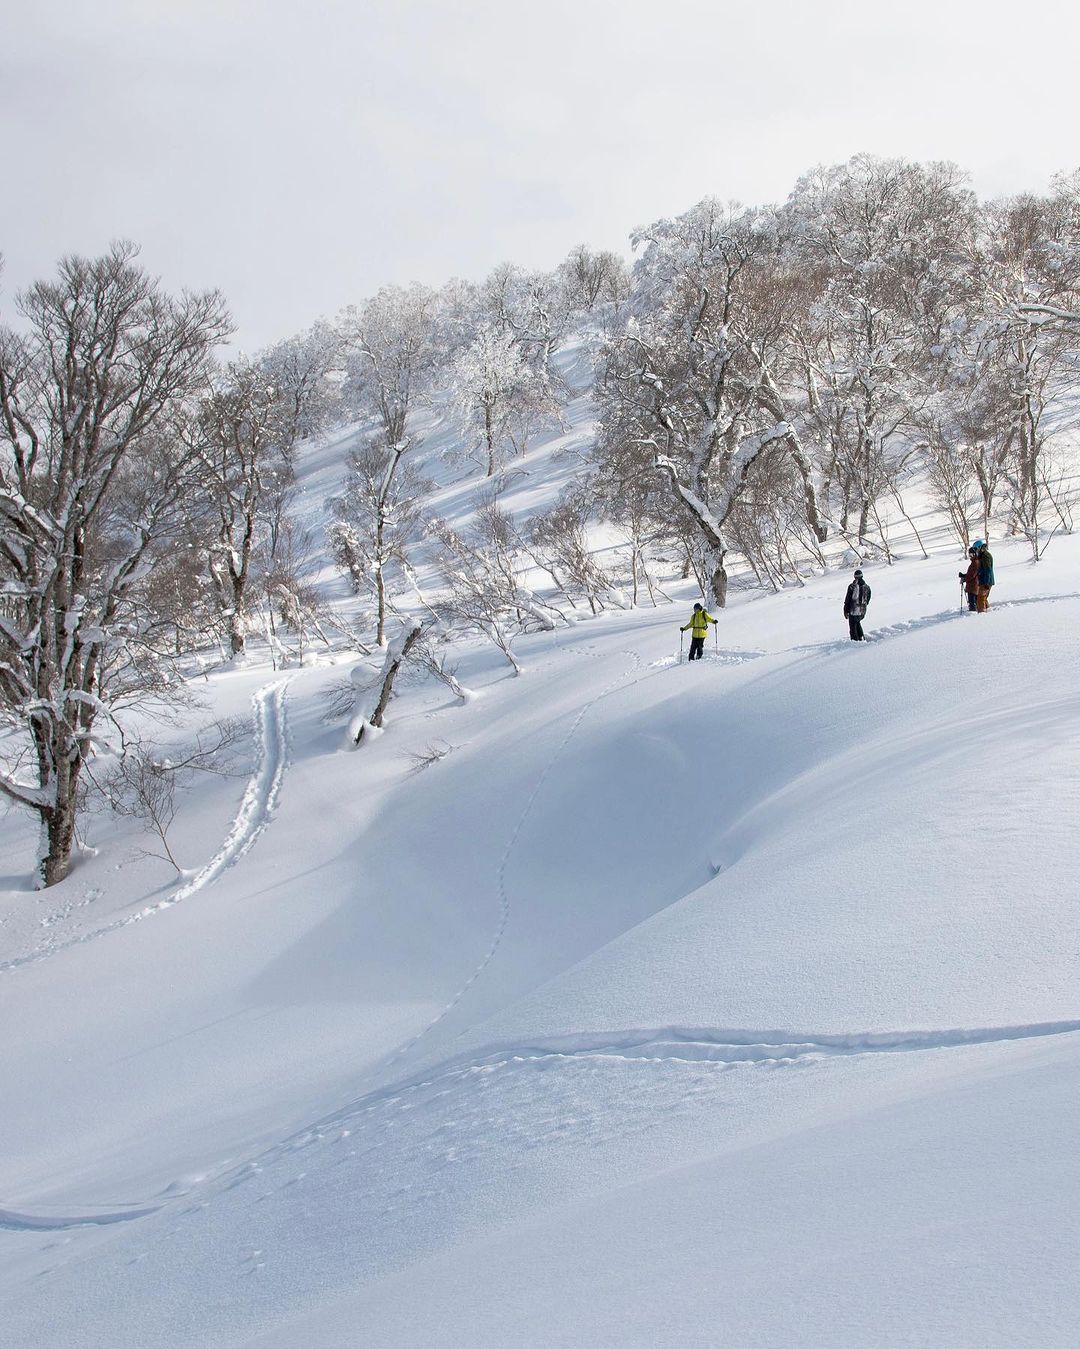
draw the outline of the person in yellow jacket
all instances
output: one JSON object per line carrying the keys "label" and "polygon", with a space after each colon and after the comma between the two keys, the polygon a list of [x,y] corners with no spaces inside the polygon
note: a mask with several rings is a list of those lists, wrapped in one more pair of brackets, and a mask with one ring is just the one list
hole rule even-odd
{"label": "person in yellow jacket", "polygon": [[716,625],[716,620],[703,607],[700,603],[695,603],[693,613],[688,623],[680,629],[684,632],[691,629],[692,636],[688,660],[700,659],[703,655],[704,643],[709,624]]}

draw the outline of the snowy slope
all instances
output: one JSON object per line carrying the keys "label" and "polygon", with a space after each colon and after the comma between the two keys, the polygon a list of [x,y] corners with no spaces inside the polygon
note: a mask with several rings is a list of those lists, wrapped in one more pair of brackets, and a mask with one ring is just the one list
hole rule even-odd
{"label": "snowy slope", "polygon": [[[1073,1119],[1080,1081],[1080,935],[1073,836],[1080,786],[1077,542],[1062,537],[1034,569],[1015,545],[1000,546],[992,614],[957,613],[955,549],[867,570],[874,593],[865,648],[845,640],[838,574],[778,596],[736,594],[707,662],[675,663],[688,594],[675,606],[615,613],[521,641],[522,679],[479,645],[462,653],[462,678],[481,695],[463,707],[422,681],[403,687],[383,737],[353,754],[322,716],[341,667],[215,672],[202,681],[208,711],[250,715],[253,732],[244,774],[193,793],[176,828],[196,877],[181,889],[107,820],[94,825],[99,851],[45,898],[16,887],[1,899],[0,1325],[21,1346],[662,1345],[1063,1345],[1075,1343],[1078,1180]],[[547,443],[514,490],[539,505],[566,464]],[[310,458],[305,496],[316,516],[339,471],[340,446]],[[25,872],[26,827],[6,821],[3,870]],[[451,750],[419,774],[409,759],[437,741]],[[461,486],[439,486],[446,513],[469,509]]]}

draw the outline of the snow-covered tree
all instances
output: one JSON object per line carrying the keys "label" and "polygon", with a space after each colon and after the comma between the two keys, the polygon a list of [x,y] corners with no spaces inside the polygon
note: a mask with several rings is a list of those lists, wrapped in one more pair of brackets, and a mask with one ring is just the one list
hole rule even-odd
{"label": "snow-covered tree", "polygon": [[571,329],[575,308],[575,295],[562,272],[527,271],[507,262],[495,268],[482,287],[482,298],[487,321],[512,338],[527,364],[541,380],[549,383],[553,382],[552,358]]}
{"label": "snow-covered tree", "polygon": [[500,650],[517,675],[523,671],[513,651],[513,639],[529,625],[551,631],[563,617],[556,607],[543,601],[525,583],[517,557],[519,550],[513,521],[494,501],[480,505],[470,530],[461,533],[437,518],[429,529],[438,546],[437,560],[447,591],[443,604],[445,612],[461,629],[480,631]]}
{"label": "snow-covered tree", "polygon": [[375,593],[377,640],[381,647],[385,642],[387,608],[386,567],[391,561],[407,568],[406,547],[416,528],[415,502],[421,486],[404,457],[416,444],[411,424],[418,400],[428,392],[436,363],[443,312],[437,292],[417,284],[408,288],[387,287],[359,308],[348,311],[341,328],[348,356],[349,383],[346,391],[356,408],[373,420],[375,430],[352,458],[344,497],[338,505],[338,521],[330,533],[339,563],[344,563],[356,589],[370,583]]}
{"label": "snow-covered tree", "polygon": [[1051,475],[1044,471],[1054,434],[1054,405],[1070,394],[1075,375],[1076,335],[1067,323],[1047,322],[1048,310],[1065,314],[1080,292],[1080,178],[1056,179],[1053,192],[1047,197],[1023,195],[988,205],[974,263],[982,321],[975,379],[983,399],[995,409],[999,438],[998,455],[1003,462],[1013,525],[1030,540],[1035,560],[1039,559],[1042,514],[1052,493]]}
{"label": "snow-covered tree", "polygon": [[290,479],[294,424],[293,409],[257,362],[238,361],[226,368],[212,393],[203,402],[194,444],[200,465],[200,486],[207,509],[214,522],[209,564],[220,602],[220,612],[233,658],[243,655],[249,616],[249,589],[260,531],[266,528],[268,504]]}
{"label": "snow-covered tree", "polygon": [[284,642],[290,635],[295,641],[295,657],[302,665],[309,643],[317,636],[327,648],[331,645],[324,629],[330,615],[315,582],[315,575],[323,561],[318,552],[315,534],[288,509],[291,503],[291,495],[283,499],[281,517],[272,533],[263,534],[258,561],[258,570],[264,599],[267,631],[274,657],[288,654]]}
{"label": "snow-covered tree", "polygon": [[376,636],[379,646],[384,645],[388,612],[388,580],[394,567],[408,575],[410,545],[420,536],[422,499],[430,485],[404,457],[405,443],[387,449],[379,436],[351,452],[344,492],[334,505],[336,520],[329,533],[337,564],[347,573],[357,594],[370,590],[376,603]]}
{"label": "snow-covered tree", "polygon": [[359,412],[374,419],[386,450],[410,443],[410,418],[420,397],[428,390],[436,356],[440,310],[438,293],[427,287],[416,285],[407,288],[387,287],[362,305],[346,311],[339,325],[344,346],[348,376],[345,395]]}
{"label": "snow-covered tree", "polygon": [[318,323],[309,330],[274,345],[259,355],[258,362],[281,402],[287,422],[285,439],[290,449],[299,441],[313,437],[328,429],[339,412],[339,385],[332,376],[339,368],[343,359],[339,334],[328,323]]}
{"label": "snow-covered tree", "polygon": [[366,742],[374,733],[382,729],[386,709],[392,696],[394,682],[401,667],[421,638],[423,626],[419,619],[411,615],[404,615],[398,636],[388,645],[383,667],[376,680],[372,682],[368,669],[361,665],[354,667],[349,677],[356,691],[354,708],[347,731],[346,748],[354,748]]}
{"label": "snow-covered tree", "polygon": [[467,348],[460,352],[448,370],[454,405],[466,435],[474,437],[475,452],[488,477],[493,476],[510,449],[524,454],[530,435],[540,420],[558,418],[558,409],[547,379],[531,367],[511,333],[485,322]]}
{"label": "snow-covered tree", "polygon": [[590,496],[587,490],[578,485],[564,492],[554,506],[535,514],[529,522],[527,537],[530,554],[573,605],[574,592],[587,602],[593,615],[605,607],[603,597],[613,595],[613,580],[600,565],[589,544],[588,527],[592,513]]}
{"label": "snow-covered tree", "polygon": [[599,306],[607,304],[616,308],[628,298],[630,282],[629,270],[623,258],[609,250],[592,250],[583,244],[574,247],[557,270],[572,311],[580,313],[590,313]]}
{"label": "snow-covered tree", "polygon": [[[212,293],[171,298],[134,261],[135,247],[120,243],[99,259],[67,257],[54,280],[36,283],[18,297],[21,330],[0,329],[0,705],[14,755],[0,776],[0,792],[37,813],[42,824],[39,881],[50,886],[67,875],[75,839],[77,792],[99,722],[145,690],[164,691],[168,676],[154,644],[141,641],[144,627],[136,606],[154,539],[173,521],[190,482],[192,456],[171,429],[183,405],[205,386],[210,352],[230,329],[221,298]],[[113,508],[125,465],[143,455],[141,510],[133,514]]]}
{"label": "snow-covered tree", "polygon": [[795,311],[794,334],[805,393],[808,431],[821,447],[823,497],[835,497],[839,529],[865,540],[878,497],[898,480],[920,440],[917,426],[940,387],[957,318],[963,313],[968,287],[964,259],[974,233],[974,200],[959,169],[950,164],[921,165],[861,155],[844,165],[815,169],[799,180],[783,214],[791,263],[803,280],[803,304]]}
{"label": "snow-covered tree", "polygon": [[607,475],[627,481],[656,469],[668,476],[673,509],[691,522],[703,542],[710,591],[718,607],[726,602],[728,541],[725,525],[755,460],[770,445],[779,443],[804,466],[808,461],[790,411],[772,371],[784,351],[783,290],[776,282],[779,248],[775,214],[724,206],[710,198],[675,220],[662,220],[636,235],[645,252],[635,267],[629,321],[607,344],[599,372],[597,390],[603,414],[598,453]]}

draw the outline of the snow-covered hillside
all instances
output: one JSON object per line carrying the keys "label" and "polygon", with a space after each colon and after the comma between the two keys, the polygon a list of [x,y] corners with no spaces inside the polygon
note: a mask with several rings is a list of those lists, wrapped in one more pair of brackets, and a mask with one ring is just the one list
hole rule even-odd
{"label": "snow-covered hillside", "polygon": [[[171,840],[192,874],[178,886],[116,821],[94,821],[88,852],[64,884],[37,894],[28,887],[33,840],[19,816],[3,819],[0,909],[0,1342],[85,1349],[340,1349],[344,1346],[1067,1346],[1077,1342],[1080,1185],[1074,1122],[1080,1091],[1080,934],[1074,834],[1080,799],[1080,540],[1059,536],[1036,568],[1021,544],[995,544],[997,583],[989,616],[958,612],[957,549],[941,535],[931,554],[865,568],[874,593],[865,647],[846,640],[842,570],[776,596],[737,591],[704,662],[678,663],[679,633],[695,595],[674,581],[675,605],[615,611],[519,639],[520,679],[490,646],[461,650],[461,679],[479,695],[461,706],[436,682],[402,682],[384,735],[353,753],[325,712],[352,659],[278,671],[257,662],[192,681],[204,704],[161,735],[179,746],[208,715],[249,717],[252,730],[238,776],[210,779],[182,803]],[[571,408],[572,430],[527,455],[503,503],[518,512],[549,501],[589,431],[585,398]],[[301,501],[312,523],[340,483],[342,443],[307,453]],[[452,520],[469,511],[466,485],[444,473],[435,503]]]}

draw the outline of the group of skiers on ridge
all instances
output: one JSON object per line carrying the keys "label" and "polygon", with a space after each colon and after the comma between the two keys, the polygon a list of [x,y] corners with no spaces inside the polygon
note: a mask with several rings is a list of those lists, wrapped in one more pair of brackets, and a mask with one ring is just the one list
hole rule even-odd
{"label": "group of skiers on ridge", "polygon": [[[989,593],[995,582],[993,558],[985,541],[977,538],[968,550],[969,562],[967,570],[959,573],[959,579],[964,582],[969,611],[986,612],[989,608]],[[850,640],[865,641],[862,625],[871,597],[871,587],[864,581],[862,569],[855,569],[852,582],[847,587],[843,609],[844,617],[848,620]],[[716,625],[716,619],[709,614],[700,603],[695,603],[693,612],[688,622],[680,628],[681,632],[691,631],[689,660],[702,659],[708,625]]]}

